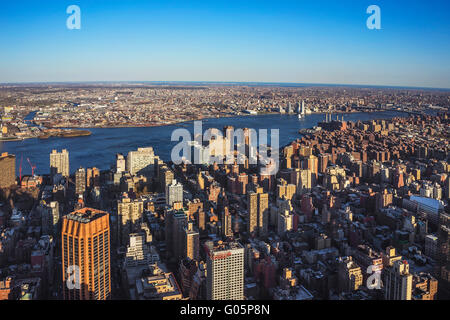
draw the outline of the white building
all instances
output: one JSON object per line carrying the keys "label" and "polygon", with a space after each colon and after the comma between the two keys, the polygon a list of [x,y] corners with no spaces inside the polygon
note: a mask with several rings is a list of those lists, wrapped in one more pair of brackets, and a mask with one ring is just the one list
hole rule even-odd
{"label": "white building", "polygon": [[183,202],[183,185],[179,182],[177,182],[175,178],[171,184],[166,187],[166,203],[170,206],[171,206],[176,202]]}
{"label": "white building", "polygon": [[59,173],[64,177],[68,177],[69,175],[69,154],[67,150],[63,148],[62,152],[57,152],[57,150],[53,150],[50,154],[50,172],[52,176]]}
{"label": "white building", "polygon": [[132,175],[138,175],[153,176],[154,172],[154,167],[155,159],[159,160],[159,157],[155,155],[152,147],[148,147],[144,148],[140,148],[136,151],[130,151],[127,156],[126,161],[126,168],[128,172]]}
{"label": "white building", "polygon": [[207,300],[244,300],[244,249],[242,245],[237,242],[225,243],[219,242],[217,246],[210,245],[207,255]]}

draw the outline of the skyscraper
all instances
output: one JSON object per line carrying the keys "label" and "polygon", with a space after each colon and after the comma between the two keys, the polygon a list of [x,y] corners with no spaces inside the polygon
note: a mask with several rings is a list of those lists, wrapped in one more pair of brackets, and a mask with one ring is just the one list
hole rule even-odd
{"label": "skyscraper", "polygon": [[392,267],[386,269],[385,275],[385,279],[384,283],[385,289],[385,300],[411,300],[412,292],[412,283],[413,277],[409,270],[409,263],[405,260],[398,260],[394,262]]}
{"label": "skyscraper", "polygon": [[263,193],[263,189],[260,187],[255,191],[257,192],[251,191],[248,194],[248,233],[256,235],[263,236],[267,235],[268,230],[269,216],[269,204],[268,193]]}
{"label": "skyscraper", "polygon": [[230,237],[233,235],[232,226],[232,218],[230,213],[228,207],[224,207],[224,209],[222,213],[221,221],[222,227],[222,235],[226,237]]}
{"label": "skyscraper", "polygon": [[88,188],[95,187],[99,187],[100,185],[100,171],[98,168],[94,167],[92,168],[87,168],[86,173],[86,185]]}
{"label": "skyscraper", "polygon": [[249,191],[247,197],[248,220],[247,229],[249,234],[255,234],[257,231],[257,224],[258,218],[257,220],[258,210],[258,194],[253,191]]}
{"label": "skyscraper", "polygon": [[207,255],[207,300],[244,300],[244,248],[240,243],[236,242],[222,243],[220,240],[216,246],[211,243],[206,243]]}
{"label": "skyscraper", "polygon": [[15,156],[6,152],[1,154],[0,159],[0,188],[7,188],[14,184],[15,184],[16,175],[15,174]]}
{"label": "skyscraper", "polygon": [[184,255],[183,253],[185,249],[185,243],[184,241],[185,233],[184,229],[187,223],[187,217],[186,213],[182,210],[171,210],[166,212],[164,220],[165,222],[165,232],[166,246],[168,251],[172,253],[172,256],[178,259],[182,258]]}
{"label": "skyscraper", "polygon": [[[110,299],[111,288],[110,273],[110,238],[109,213],[91,208],[83,208],[64,216],[62,224],[62,264],[63,296],[65,300],[103,300]],[[80,276],[73,278],[72,276],[77,274]]]}
{"label": "skyscraper", "polygon": [[53,150],[50,154],[50,173],[52,176],[59,173],[64,177],[68,177],[69,175],[69,152],[65,149],[64,148],[61,152],[57,152],[57,150]]}
{"label": "skyscraper", "polygon": [[84,168],[81,167],[76,171],[75,176],[75,188],[76,194],[81,195],[83,195],[86,189],[86,172]]}
{"label": "skyscraper", "polygon": [[262,237],[267,236],[268,232],[269,216],[269,197],[268,193],[258,193],[258,233],[260,237]]}

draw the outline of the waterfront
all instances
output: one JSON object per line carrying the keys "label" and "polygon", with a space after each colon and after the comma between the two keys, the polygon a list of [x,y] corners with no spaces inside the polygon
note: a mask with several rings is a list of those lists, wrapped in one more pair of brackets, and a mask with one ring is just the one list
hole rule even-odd
{"label": "waterfront", "polygon": [[[165,161],[169,160],[172,147],[178,143],[170,141],[172,132],[177,128],[185,128],[193,132],[193,122],[185,122],[180,124],[155,127],[121,128],[98,128],[88,129],[93,133],[89,136],[67,138],[51,137],[47,139],[27,139],[22,141],[0,142],[0,152],[8,152],[16,155],[16,168],[17,174],[22,156],[22,174],[31,174],[31,169],[28,163],[27,158],[37,167],[37,174],[49,174],[49,154],[52,149],[68,149],[70,157],[70,172],[72,173],[81,166],[86,167],[96,167],[102,169],[108,169],[115,162],[115,153],[122,153],[126,155],[130,150],[135,150],[139,147],[152,146],[158,156]],[[221,129],[227,125],[231,125],[235,128],[272,129],[279,129],[280,139],[280,147],[300,137],[298,130],[315,126],[319,122],[325,119],[325,114],[310,114],[300,121],[296,115],[289,115],[271,114],[269,115],[243,116],[223,118],[203,119],[203,131],[209,128],[216,128]],[[344,120],[357,121],[364,121],[374,119],[388,119],[401,116],[409,116],[405,113],[394,111],[386,111],[373,113],[347,113],[339,114],[339,120],[344,114]]]}

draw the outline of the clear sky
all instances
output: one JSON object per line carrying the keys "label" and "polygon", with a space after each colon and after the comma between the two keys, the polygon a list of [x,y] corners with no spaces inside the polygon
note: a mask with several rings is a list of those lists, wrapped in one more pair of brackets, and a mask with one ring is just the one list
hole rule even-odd
{"label": "clear sky", "polygon": [[[207,1],[185,0],[180,1],[170,0],[124,1],[108,0],[64,1],[28,1],[0,1],[0,82],[107,81],[228,81],[360,84],[450,88],[450,1],[359,0],[259,1],[211,0]],[[366,26],[367,6],[377,4],[381,9],[381,30],[369,30]],[[66,8],[73,3],[81,8],[81,30],[68,30]]]}

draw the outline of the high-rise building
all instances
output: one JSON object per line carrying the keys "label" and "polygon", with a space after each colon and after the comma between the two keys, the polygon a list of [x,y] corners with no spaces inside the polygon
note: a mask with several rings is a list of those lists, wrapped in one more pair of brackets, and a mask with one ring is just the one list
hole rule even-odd
{"label": "high-rise building", "polygon": [[412,285],[413,277],[409,270],[409,263],[405,260],[398,260],[393,263],[393,266],[386,269],[385,274],[385,279],[384,283],[385,291],[385,300],[411,300],[412,292]]}
{"label": "high-rise building", "polygon": [[132,200],[125,194],[121,199],[117,201],[118,223],[118,228],[119,244],[124,245],[127,243],[129,234],[137,231],[137,229],[140,225],[141,220],[144,210],[144,203],[142,199],[138,199]]}
{"label": "high-rise building", "polygon": [[230,237],[233,236],[232,225],[232,218],[230,213],[228,207],[224,207],[222,214],[221,222],[222,226],[222,235],[226,237]]}
{"label": "high-rise building", "polygon": [[6,152],[1,154],[0,159],[0,188],[7,188],[15,184],[16,175],[15,174],[15,156]]}
{"label": "high-rise building", "polygon": [[65,149],[64,148],[61,152],[57,152],[57,150],[53,150],[50,154],[50,173],[52,176],[56,174],[60,174],[64,177],[68,177],[69,175],[69,152]]}
{"label": "high-rise building", "polygon": [[164,192],[166,191],[168,185],[170,185],[174,178],[174,176],[173,171],[168,168],[167,166],[163,166],[160,170],[159,178],[160,188],[161,186],[161,191]]}
{"label": "high-rise building", "polygon": [[359,289],[363,282],[363,277],[361,269],[352,258],[351,256],[347,256],[349,257],[340,258],[339,261],[338,276],[339,280],[339,290],[342,292],[351,292]]}
{"label": "high-rise building", "polygon": [[215,246],[211,243],[206,243],[207,255],[207,300],[244,300],[244,249],[241,243],[235,242],[224,243],[220,242]]}
{"label": "high-rise building", "polygon": [[86,172],[84,168],[81,167],[76,171],[75,176],[75,188],[76,194],[81,195],[83,195],[86,189]]}
{"label": "high-rise building", "polygon": [[167,250],[172,253],[172,256],[177,259],[182,258],[185,247],[184,239],[185,235],[184,229],[187,223],[187,217],[186,213],[182,210],[171,210],[166,212],[164,220],[165,222],[165,237]]}
{"label": "high-rise building", "polygon": [[42,200],[40,204],[37,206],[37,210],[41,213],[42,231],[43,234],[47,234],[52,235],[56,234],[59,225],[60,217],[59,207],[59,203],[56,201],[47,202]]}
{"label": "high-rise building", "polygon": [[88,188],[95,187],[99,187],[100,185],[100,171],[98,168],[94,167],[92,168],[87,168],[86,173],[86,185]]}
{"label": "high-rise building", "polygon": [[127,156],[126,161],[126,168],[128,172],[133,175],[137,175],[152,176],[154,175],[154,169],[155,159],[159,159],[159,157],[155,155],[152,147],[148,147],[144,148],[140,148],[136,151],[130,151]]}
{"label": "high-rise building", "polygon": [[199,261],[200,256],[199,255],[199,235],[198,231],[194,229],[194,223],[193,221],[189,221],[184,228],[184,249],[183,258],[189,258],[194,260]]}
{"label": "high-rise building", "polygon": [[252,191],[248,192],[247,202],[248,210],[248,230],[249,234],[263,236],[267,235],[268,230],[269,216],[269,208],[268,193],[263,193],[262,188],[257,188],[256,192]]}
{"label": "high-rise building", "polygon": [[260,237],[262,237],[267,236],[268,232],[269,218],[269,194],[267,193],[258,193],[258,233]]}
{"label": "high-rise building", "polygon": [[171,206],[176,202],[183,202],[183,185],[179,182],[178,182],[174,179],[171,184],[166,187],[166,203],[170,206]]}
{"label": "high-rise building", "polygon": [[109,213],[91,208],[84,208],[73,212],[65,216],[62,221],[62,264],[63,296],[65,300],[103,300],[110,299],[111,288],[110,267],[110,238]]}
{"label": "high-rise building", "polygon": [[278,210],[277,229],[279,235],[281,236],[286,232],[292,230],[293,226],[293,214],[288,210]]}
{"label": "high-rise building", "polygon": [[283,198],[284,195],[287,199],[292,200],[293,195],[296,193],[296,185],[292,184],[288,184],[287,181],[281,178],[277,180],[277,192],[276,194],[278,198]]}
{"label": "high-rise building", "polygon": [[297,191],[298,194],[302,194],[310,192],[312,187],[313,187],[313,176],[311,170],[303,169],[298,169],[294,172],[296,173]]}

